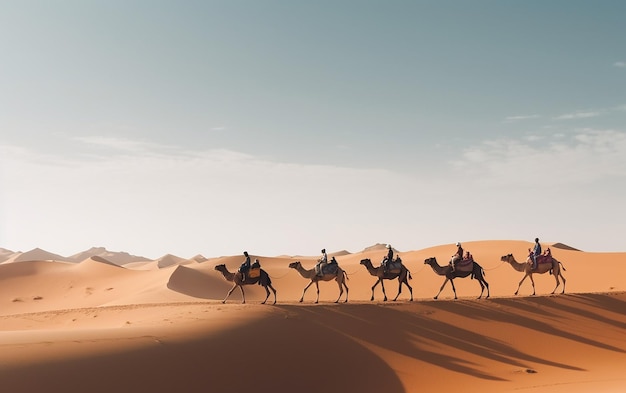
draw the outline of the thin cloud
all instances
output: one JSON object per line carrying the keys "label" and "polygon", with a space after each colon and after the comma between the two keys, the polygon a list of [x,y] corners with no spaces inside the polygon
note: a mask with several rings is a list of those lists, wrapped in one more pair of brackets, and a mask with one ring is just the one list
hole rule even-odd
{"label": "thin cloud", "polygon": [[580,119],[596,117],[602,115],[602,112],[598,111],[591,111],[587,112],[577,112],[565,114],[558,116],[554,117],[555,120],[567,120]]}
{"label": "thin cloud", "polygon": [[118,137],[100,136],[86,136],[84,137],[72,137],[71,139],[88,145],[105,148],[119,152],[134,153],[147,153],[157,151],[176,149],[174,147],[155,143]]}
{"label": "thin cloud", "polygon": [[524,120],[535,119],[540,118],[540,116],[536,114],[532,114],[534,115],[524,115],[508,116],[505,118],[505,122],[523,121]]}
{"label": "thin cloud", "polygon": [[626,62],[624,61],[619,61],[612,64],[616,67],[621,68],[626,68]]}
{"label": "thin cloud", "polygon": [[550,181],[544,184],[555,186],[578,186],[599,180],[616,177],[626,177],[626,132],[610,130],[583,129],[567,137],[560,134],[542,144],[516,139],[505,139],[486,141],[479,145],[473,146],[464,151],[461,159],[452,163],[456,169],[466,177],[496,187],[515,185],[519,187],[538,187],[538,179],[544,179],[549,176]]}

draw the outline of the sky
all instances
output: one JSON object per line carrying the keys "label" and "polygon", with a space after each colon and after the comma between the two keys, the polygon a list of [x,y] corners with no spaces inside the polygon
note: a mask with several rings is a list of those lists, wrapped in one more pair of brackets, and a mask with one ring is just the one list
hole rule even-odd
{"label": "sky", "polygon": [[255,255],[318,255],[320,250],[357,252],[376,243],[389,243],[401,252],[442,245],[478,240],[540,240],[546,243],[561,242],[589,252],[626,252],[626,51],[626,1],[510,1],[234,0],[230,1],[0,0],[0,248],[23,252],[38,247],[67,257],[95,246],[155,259],[169,253],[182,257],[236,255],[246,250]]}

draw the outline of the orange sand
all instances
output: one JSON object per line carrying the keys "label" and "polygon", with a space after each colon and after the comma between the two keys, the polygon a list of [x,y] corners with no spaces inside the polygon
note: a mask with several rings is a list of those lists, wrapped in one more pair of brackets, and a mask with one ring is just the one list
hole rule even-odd
{"label": "orange sand", "polygon": [[[340,265],[348,273],[349,303],[334,303],[339,291],[336,282],[320,282],[320,304],[314,304],[315,286],[309,288],[302,303],[297,302],[308,282],[287,265],[299,259],[307,270],[313,267],[316,257],[258,257],[278,292],[277,305],[260,305],[266,293],[260,286],[245,286],[247,304],[242,304],[238,288],[224,305],[221,301],[232,286],[213,267],[223,262],[233,272],[240,264],[242,256],[206,259],[200,255],[187,260],[170,254],[151,262],[133,256],[76,254],[82,262],[33,249],[36,260],[28,260],[29,253],[13,253],[0,248],[0,388],[7,392],[239,392],[250,391],[345,392],[349,391],[422,392],[447,391],[505,392],[621,392],[626,390],[626,262],[626,253],[591,253],[573,250],[561,244],[552,245],[553,256],[565,265],[565,294],[550,295],[556,284],[553,275],[534,275],[537,295],[533,297],[530,279],[524,282],[517,297],[513,295],[523,275],[499,259],[510,252],[521,262],[532,244],[524,241],[476,241],[463,244],[485,271],[492,298],[476,300],[481,290],[477,281],[466,278],[454,280],[459,298],[455,301],[449,284],[435,302],[432,298],[445,280],[422,262],[433,255],[444,266],[455,249],[452,245],[399,253],[412,275],[413,303],[405,287],[397,302],[383,302],[380,284],[376,289],[374,302],[369,301],[375,280],[359,262],[369,257],[376,267],[387,250],[378,245],[357,253],[336,253]],[[397,281],[386,281],[387,296],[393,300],[398,290]]]}

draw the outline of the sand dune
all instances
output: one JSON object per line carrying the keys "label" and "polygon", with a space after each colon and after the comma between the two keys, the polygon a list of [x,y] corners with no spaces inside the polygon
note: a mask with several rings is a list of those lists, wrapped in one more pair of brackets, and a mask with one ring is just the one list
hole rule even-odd
{"label": "sand dune", "polygon": [[[380,284],[375,290],[375,302],[369,301],[376,279],[359,262],[367,257],[377,266],[387,251],[382,243],[352,254],[343,250],[333,254],[348,275],[349,303],[334,304],[339,289],[335,281],[320,283],[320,304],[314,304],[316,285],[310,286],[302,303],[297,302],[309,281],[287,265],[298,259],[307,270],[313,268],[317,257],[257,256],[278,291],[276,306],[260,305],[266,291],[258,285],[244,286],[247,304],[242,305],[238,288],[224,305],[221,301],[232,286],[214,267],[222,263],[235,272],[244,257],[239,256],[179,258],[169,254],[157,260],[122,263],[108,259],[95,249],[79,262],[63,262],[65,258],[37,249],[30,257],[43,256],[49,260],[10,260],[16,253],[3,249],[1,255],[10,256],[0,267],[0,384],[6,391],[25,392],[56,391],[70,392],[131,391],[241,392],[246,390],[319,392],[360,391],[421,392],[425,391],[538,392],[618,392],[626,387],[623,365],[626,360],[626,282],[626,253],[588,253],[560,243],[546,244],[565,268],[565,295],[550,295],[556,285],[554,275],[534,275],[537,296],[533,296],[529,279],[522,284],[519,296],[512,296],[524,274],[499,259],[510,252],[521,262],[526,258],[529,241],[465,241],[464,246],[484,269],[492,298],[476,300],[481,290],[476,280],[465,278],[454,280],[459,300],[454,301],[449,283],[437,301],[431,300],[445,280],[423,262],[431,256],[444,266],[455,248],[449,244],[419,250],[397,251],[411,272],[414,302],[405,287],[397,302],[383,302]],[[385,280],[387,297],[394,298],[398,290],[397,281]]]}
{"label": "sand dune", "polygon": [[94,256],[101,257],[115,264],[120,265],[124,265],[130,263],[143,262],[150,261],[147,258],[139,256],[131,255],[125,252],[118,252],[110,251],[103,247],[94,247],[90,249],[76,254],[67,258],[71,261],[79,262]]}

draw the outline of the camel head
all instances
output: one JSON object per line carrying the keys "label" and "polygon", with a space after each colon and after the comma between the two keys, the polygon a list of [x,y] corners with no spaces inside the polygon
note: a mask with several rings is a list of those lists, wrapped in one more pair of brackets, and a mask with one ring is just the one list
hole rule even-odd
{"label": "camel head", "polygon": [[507,254],[509,255],[505,255],[501,257],[501,261],[503,262],[507,262],[511,260],[512,260],[513,256],[512,254]]}
{"label": "camel head", "polygon": [[214,269],[218,271],[224,271],[226,268],[225,264],[219,264],[215,266]]}
{"label": "camel head", "polygon": [[363,258],[360,262],[361,266],[362,265],[368,266],[366,265],[371,264],[371,260],[368,258],[364,259]]}
{"label": "camel head", "polygon": [[289,268],[297,269],[299,265],[300,267],[301,265],[300,261],[296,261],[294,262],[293,262],[289,264]]}
{"label": "camel head", "polygon": [[426,259],[425,258],[424,264],[430,264],[428,265],[437,264],[436,258],[435,257],[431,257]]}

